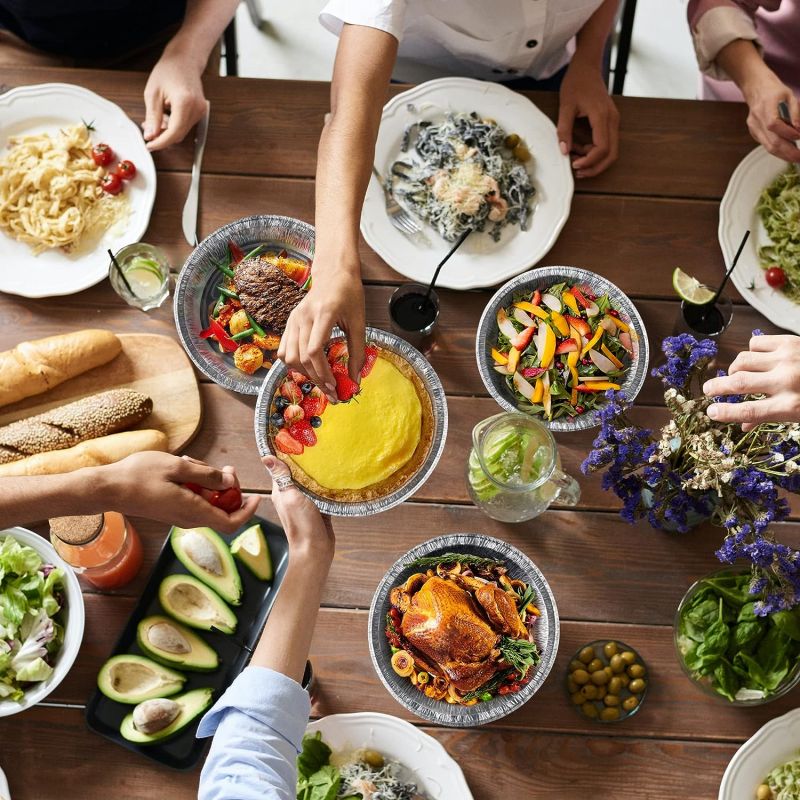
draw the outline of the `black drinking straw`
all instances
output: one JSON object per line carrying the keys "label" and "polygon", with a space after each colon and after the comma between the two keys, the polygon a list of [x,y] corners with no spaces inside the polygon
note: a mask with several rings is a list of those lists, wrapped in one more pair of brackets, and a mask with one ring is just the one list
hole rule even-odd
{"label": "black drinking straw", "polygon": [[719,287],[716,291],[711,301],[703,305],[703,312],[700,319],[704,321],[712,309],[716,307],[717,302],[729,278],[737,264],[738,260],[750,235],[750,230],[746,230],[730,266],[725,275]]}
{"label": "black drinking straw", "polygon": [[124,273],[110,248],[107,251],[116,270],[119,276],[132,296],[136,297],[136,293],[133,290],[128,281]]}
{"label": "black drinking straw", "polygon": [[461,235],[450,250],[438,265],[435,271],[431,282],[420,306],[418,310],[422,311],[429,301],[431,292],[432,292],[441,270],[444,265],[461,245],[472,231],[472,228],[467,228]]}

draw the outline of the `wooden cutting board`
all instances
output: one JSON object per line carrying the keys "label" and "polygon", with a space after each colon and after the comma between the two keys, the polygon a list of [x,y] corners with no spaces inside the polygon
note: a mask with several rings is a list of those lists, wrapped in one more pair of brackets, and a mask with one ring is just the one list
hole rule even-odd
{"label": "wooden cutting board", "polygon": [[34,396],[0,409],[0,426],[22,418],[38,414],[89,395],[116,388],[132,388],[148,396],[153,400],[153,413],[133,429],[159,429],[168,436],[168,447],[171,453],[182,451],[195,436],[201,423],[202,413],[199,390],[193,367],[178,342],[166,336],[153,334],[119,334],[123,350],[110,362],[69,380],[43,394]]}

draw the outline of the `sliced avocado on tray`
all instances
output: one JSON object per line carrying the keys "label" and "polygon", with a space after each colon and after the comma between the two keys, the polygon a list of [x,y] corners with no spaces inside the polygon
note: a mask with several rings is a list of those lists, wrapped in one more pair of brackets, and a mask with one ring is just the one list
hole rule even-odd
{"label": "sliced avocado on tray", "polygon": [[237,626],[237,618],[233,612],[213,589],[190,575],[175,574],[167,577],[161,582],[158,593],[159,600],[166,613],[185,625],[202,630],[218,629],[225,633],[233,633]]}
{"label": "sliced avocado on tray", "polygon": [[271,580],[273,575],[273,566],[268,544],[259,524],[254,524],[234,539],[231,544],[230,549],[231,553],[240,561],[260,580],[264,581]]}
{"label": "sliced avocado on tray", "polygon": [[101,692],[109,698],[121,703],[137,704],[150,699],[167,697],[181,691],[186,680],[184,675],[144,657],[132,654],[124,654],[111,657],[102,667],[98,674],[97,683]]}
{"label": "sliced avocado on tray", "polygon": [[160,615],[152,615],[141,620],[137,627],[137,645],[148,656],[159,663],[179,669],[203,672],[216,670],[219,665],[219,659],[215,650],[189,628],[166,616]]}
{"label": "sliced avocado on tray", "polygon": [[208,709],[212,703],[213,693],[212,688],[199,688],[171,698],[153,699],[141,703],[123,719],[120,728],[121,735],[127,740],[138,744],[147,745],[162,741],[180,732],[193,720]]}
{"label": "sliced avocado on tray", "polygon": [[210,528],[204,527],[188,529],[173,527],[170,534],[170,540],[175,554],[189,572],[216,591],[224,600],[233,605],[241,605],[242,587],[241,579],[228,545],[217,533]]}

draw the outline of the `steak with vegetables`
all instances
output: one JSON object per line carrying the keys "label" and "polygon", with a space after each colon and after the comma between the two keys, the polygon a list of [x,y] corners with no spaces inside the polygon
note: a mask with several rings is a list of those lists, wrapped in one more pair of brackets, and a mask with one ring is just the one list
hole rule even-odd
{"label": "steak with vegetables", "polygon": [[239,299],[244,309],[259,325],[281,334],[284,332],[290,314],[303,298],[305,293],[295,281],[279,268],[260,258],[248,258],[239,263],[234,269],[234,280]]}

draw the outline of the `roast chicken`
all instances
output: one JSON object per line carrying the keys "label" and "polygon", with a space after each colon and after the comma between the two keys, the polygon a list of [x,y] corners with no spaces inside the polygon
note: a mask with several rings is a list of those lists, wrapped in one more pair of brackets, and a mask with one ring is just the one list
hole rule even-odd
{"label": "roast chicken", "polygon": [[520,619],[515,603],[510,594],[493,584],[457,574],[446,578],[417,574],[411,576],[405,585],[393,588],[391,601],[402,613],[401,633],[412,648],[412,656],[419,666],[435,675],[444,675],[460,693],[473,691],[491,679],[499,668],[500,651],[498,647],[501,635],[517,638],[527,637],[528,631]]}

